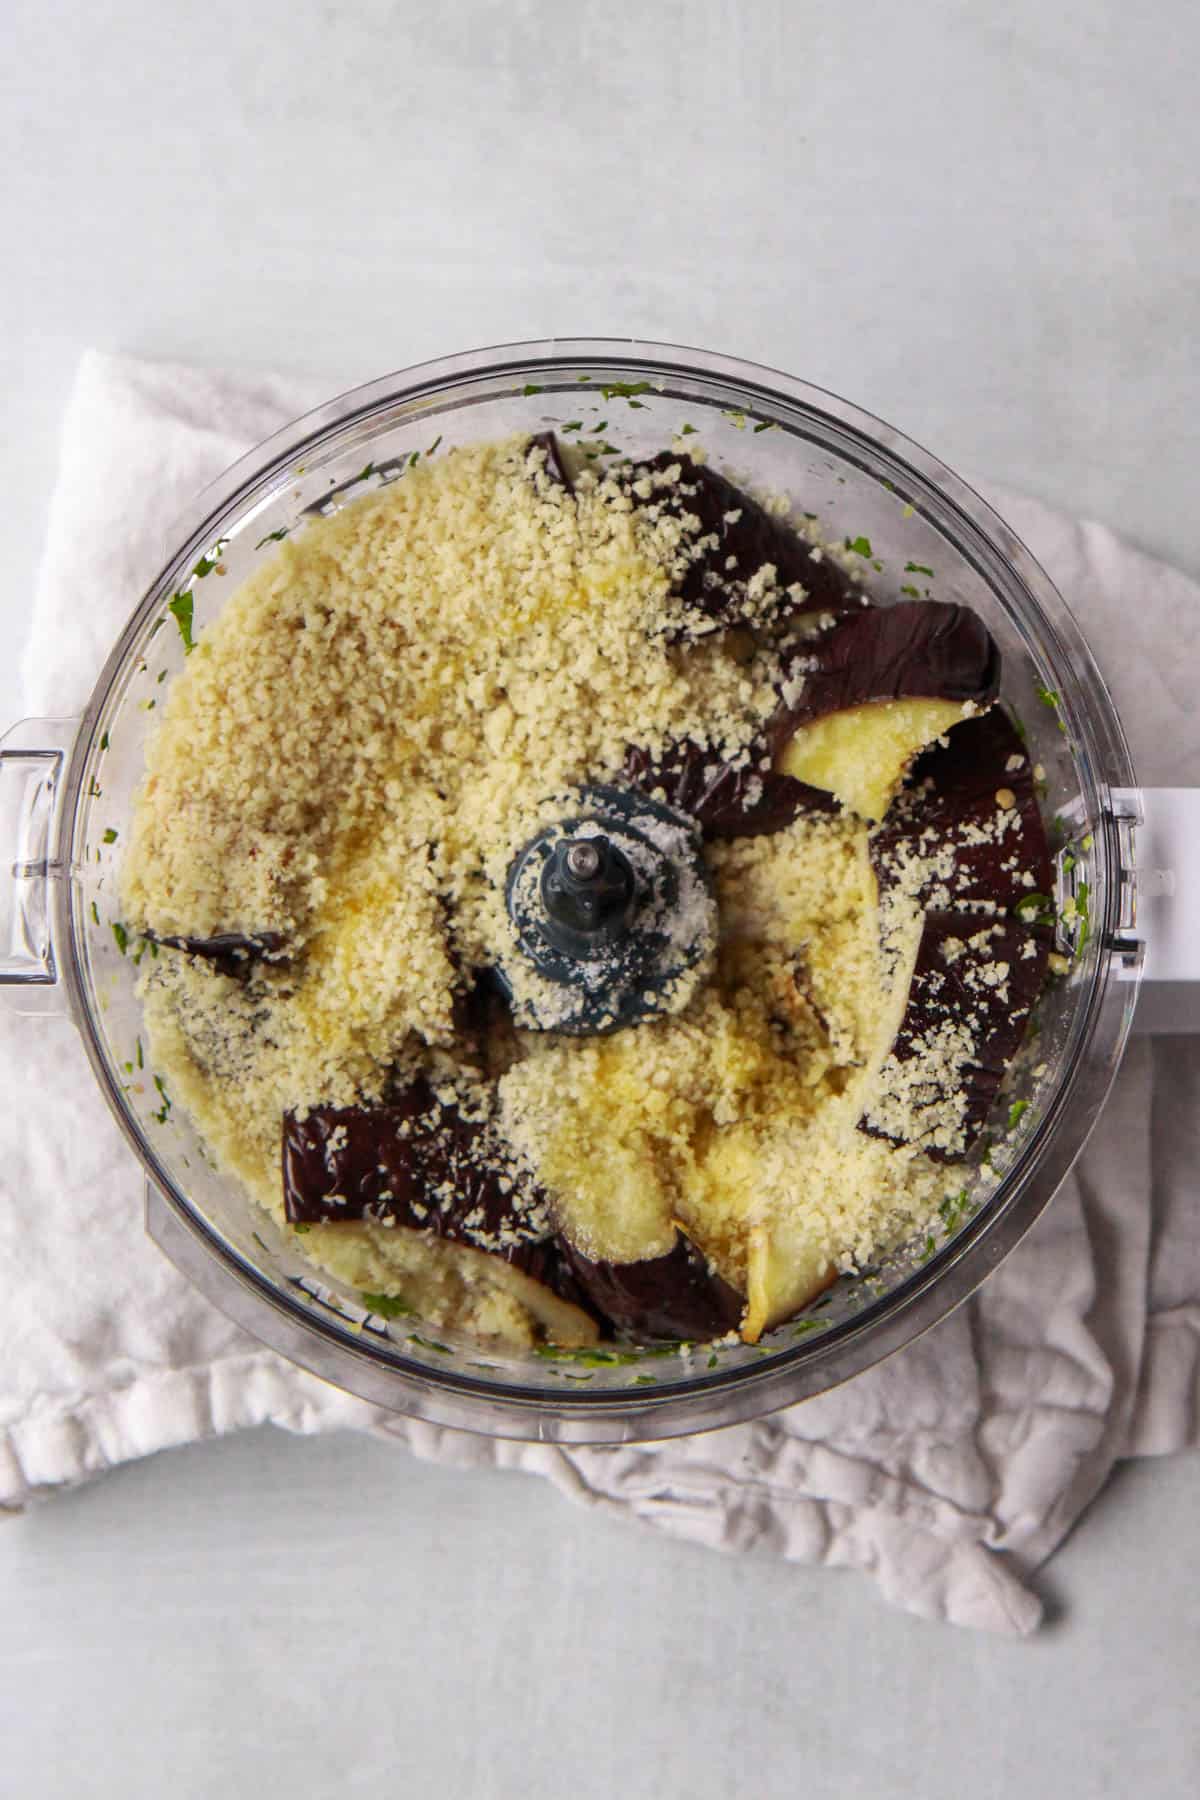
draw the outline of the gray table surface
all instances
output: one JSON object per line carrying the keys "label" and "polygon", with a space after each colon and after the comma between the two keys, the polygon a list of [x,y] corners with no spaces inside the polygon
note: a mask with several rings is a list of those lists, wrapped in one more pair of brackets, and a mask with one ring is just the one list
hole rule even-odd
{"label": "gray table surface", "polygon": [[[893,419],[952,463],[1108,521],[1134,540],[1200,574],[1195,486],[1200,128],[1194,93],[1200,14],[1189,0],[1059,0],[756,3],[508,0],[151,5],[149,0],[10,0],[0,15],[0,397],[5,528],[0,537],[0,719],[18,714],[17,674],[65,398],[81,347],[325,374],[336,386],[451,349],[514,338],[599,332],[699,343],[790,368]],[[838,1794],[1184,1797],[1200,1784],[1197,1459],[1123,1471],[1043,1578],[1053,1621],[1026,1645],[973,1637],[891,1614],[862,1579],[712,1556],[568,1507],[535,1481],[430,1470],[379,1444],[262,1434],[156,1458],[0,1527],[0,1793],[117,1797],[444,1791],[452,1796]]]}

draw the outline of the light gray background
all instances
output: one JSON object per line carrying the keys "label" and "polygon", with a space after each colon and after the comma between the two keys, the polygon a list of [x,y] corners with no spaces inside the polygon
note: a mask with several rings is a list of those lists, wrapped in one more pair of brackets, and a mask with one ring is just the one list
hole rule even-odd
{"label": "light gray background", "polygon": [[[598,332],[688,341],[779,364],[890,417],[953,464],[1106,520],[1135,541],[1200,574],[1195,455],[1200,248],[1200,12],[1191,1],[787,0],[472,0],[472,4],[7,0],[0,12],[0,479],[0,721],[18,712],[17,672],[64,402],[81,346],[329,374],[333,387],[453,349],[512,338]],[[438,1792],[463,1800],[812,1794],[1086,1800],[1113,1792],[1180,1800],[1200,1783],[1197,1459],[1125,1471],[1044,1578],[1055,1622],[1027,1645],[976,1638],[890,1614],[863,1580],[712,1556],[573,1510],[533,1481],[433,1471],[377,1444],[256,1436],[158,1458],[0,1528],[0,1793],[115,1797]]]}

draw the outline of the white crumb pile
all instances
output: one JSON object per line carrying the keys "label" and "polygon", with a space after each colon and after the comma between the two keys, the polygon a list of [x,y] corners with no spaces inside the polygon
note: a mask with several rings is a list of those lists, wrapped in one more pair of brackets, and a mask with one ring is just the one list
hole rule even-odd
{"label": "white crumb pile", "polygon": [[[675,585],[692,552],[688,515],[634,503],[615,481],[585,471],[573,497],[545,474],[543,452],[516,440],[456,450],[327,519],[314,520],[235,593],[173,684],[148,759],[120,881],[129,928],[163,935],[280,934],[290,957],[234,981],[200,959],[166,951],[146,964],[145,1007],[152,1059],[220,1165],[281,1221],[280,1130],[284,1111],[368,1101],[422,1069],[469,1104],[481,1079],[456,1030],[455,1005],[472,968],[490,966],[512,945],[502,889],[510,860],[574,787],[615,778],[631,743],[657,754],[682,737],[737,754],[772,709],[779,672],[770,654],[719,635],[681,644]],[[669,1244],[677,1221],[730,1281],[745,1286],[747,1233],[766,1230],[793,1247],[810,1294],[838,1268],[879,1254],[924,1220],[947,1187],[943,1170],[855,1128],[892,1038],[916,943],[911,930],[885,977],[865,825],[820,816],[777,835],[709,847],[721,932],[701,985],[681,1012],[599,1040],[518,1032],[498,1087],[498,1123],[548,1192],[555,1213],[591,1255]],[[530,1283],[496,1258],[370,1223],[312,1226],[301,1243],[313,1260],[360,1289],[402,1295],[422,1316],[521,1344],[557,1329]]]}

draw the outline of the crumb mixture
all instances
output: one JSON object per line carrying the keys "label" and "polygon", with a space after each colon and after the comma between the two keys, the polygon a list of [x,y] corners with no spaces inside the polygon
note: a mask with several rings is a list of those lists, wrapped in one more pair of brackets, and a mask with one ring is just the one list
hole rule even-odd
{"label": "crumb mixture", "polygon": [[[865,821],[850,810],[800,813],[784,830],[704,844],[720,928],[681,1009],[603,1038],[496,1026],[485,1043],[463,1020],[474,977],[512,954],[503,883],[515,854],[581,784],[617,780],[632,744],[654,759],[684,743],[746,773],[762,722],[804,676],[781,669],[771,610],[804,595],[767,564],[742,584],[747,633],[696,625],[683,603],[690,571],[715,542],[685,499],[666,505],[680,468],[668,461],[634,485],[585,470],[564,485],[541,446],[515,440],[455,450],[292,538],[231,599],[174,682],[148,758],[122,874],[123,905],[134,930],[191,943],[229,933],[286,947],[245,974],[200,955],[168,951],[146,964],[144,1002],[153,1060],[220,1165],[281,1222],[280,1120],[318,1109],[380,1106],[418,1077],[464,1122],[489,1121],[579,1257],[612,1264],[667,1257],[682,1231],[715,1275],[748,1296],[748,1337],[804,1303],[840,1270],[867,1263],[913,1231],[948,1190],[948,1174],[911,1145],[860,1130],[896,1036],[920,941],[922,873],[892,887],[882,910]],[[302,1251],[355,1289],[400,1296],[424,1317],[510,1343],[573,1342],[597,1330],[569,1294],[472,1242],[454,1242],[367,1214],[303,1227]],[[750,771],[752,805],[771,776]],[[910,872],[919,858],[910,843],[896,854]]]}

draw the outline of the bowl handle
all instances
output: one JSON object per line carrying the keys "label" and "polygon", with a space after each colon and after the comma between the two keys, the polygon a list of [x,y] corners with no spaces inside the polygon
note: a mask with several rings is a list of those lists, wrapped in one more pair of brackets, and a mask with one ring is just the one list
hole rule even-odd
{"label": "bowl handle", "polygon": [[[1152,1033],[1200,1033],[1200,788],[1149,788],[1139,791],[1115,790],[1112,796],[1116,827],[1129,833],[1121,858],[1123,892],[1114,950],[1144,949],[1140,959],[1140,992],[1133,1030]],[[1131,865],[1135,878],[1125,889],[1126,864]]]}
{"label": "bowl handle", "polygon": [[64,1014],[68,1011],[54,943],[51,880],[66,871],[57,857],[64,774],[80,721],[74,720],[26,720],[13,727],[0,742],[0,1006],[21,1013]]}

